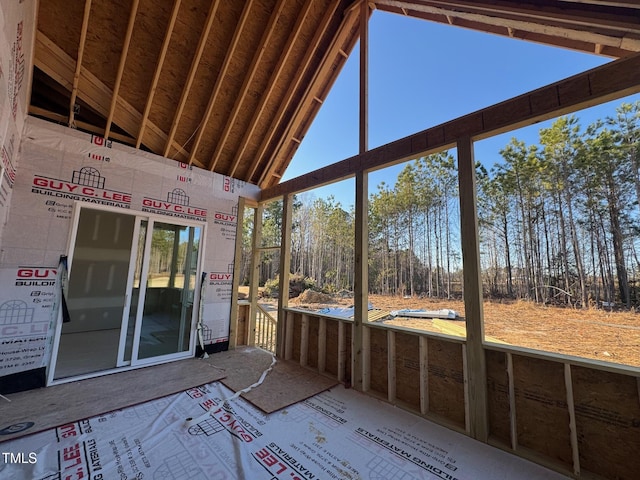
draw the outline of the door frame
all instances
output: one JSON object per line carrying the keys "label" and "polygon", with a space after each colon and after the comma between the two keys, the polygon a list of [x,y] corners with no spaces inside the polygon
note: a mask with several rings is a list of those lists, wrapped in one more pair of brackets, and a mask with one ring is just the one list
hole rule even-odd
{"label": "door frame", "polygon": [[[135,217],[135,224],[132,242],[132,251],[130,256],[126,298],[123,307],[123,317],[121,325],[121,334],[118,349],[117,364],[121,363],[120,353],[123,346],[123,330],[128,329],[128,319],[131,300],[132,286],[140,223],[144,219],[148,220],[150,225],[155,222],[168,223],[190,227],[198,227],[202,228],[199,248],[196,275],[196,285],[193,302],[194,307],[190,321],[189,336],[189,350],[140,360],[133,361],[133,350],[132,359],[129,363],[109,369],[58,379],[54,378],[63,323],[61,305],[58,305],[53,340],[49,362],[46,368],[47,386],[65,383],[153,365],[165,363],[194,356],[197,339],[196,330],[200,309],[195,307],[200,303],[200,289],[198,283],[203,271],[205,254],[207,225],[206,221],[198,221],[134,210],[102,205],[84,201],[74,201],[71,219],[71,225],[66,246],[68,270],[67,275],[70,276],[72,272],[74,248],[77,236],[80,213],[83,208],[118,213]],[[136,317],[136,326],[134,336],[140,334],[141,319]]]}

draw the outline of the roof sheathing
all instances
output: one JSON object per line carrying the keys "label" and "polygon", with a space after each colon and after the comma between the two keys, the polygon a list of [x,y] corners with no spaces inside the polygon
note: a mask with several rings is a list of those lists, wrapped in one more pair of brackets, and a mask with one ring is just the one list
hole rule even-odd
{"label": "roof sheathing", "polygon": [[[331,35],[325,35],[321,43],[321,47],[314,53],[314,57],[311,63],[314,66],[306,71],[295,98],[291,103],[288,115],[289,120],[283,131],[274,138],[278,140],[271,145],[270,156],[265,169],[257,182],[264,188],[277,184],[280,180],[308,129],[322,105],[354,45],[359,37],[359,9],[346,9],[346,4],[343,17],[333,17],[334,24],[327,30],[331,32],[338,32]],[[354,95],[359,94],[355,90]]]}
{"label": "roof sheathing", "polygon": [[[169,132],[182,94],[182,88],[185,84],[190,70],[194,52],[197,47],[207,16],[211,2],[207,0],[189,0],[187,9],[184,1],[178,13],[174,30],[171,36],[170,46],[163,64],[153,104],[148,118],[164,132]],[[162,38],[158,38],[158,42],[162,42]]]}
{"label": "roof sheathing", "polygon": [[[120,96],[140,112],[144,111],[155,69],[147,67],[156,63],[160,54],[164,35],[168,25],[171,13],[171,4],[154,0],[140,0],[140,4],[135,21],[139,28],[134,29],[121,83],[127,87],[120,90]],[[149,15],[150,8],[154,11],[154,15]]]}

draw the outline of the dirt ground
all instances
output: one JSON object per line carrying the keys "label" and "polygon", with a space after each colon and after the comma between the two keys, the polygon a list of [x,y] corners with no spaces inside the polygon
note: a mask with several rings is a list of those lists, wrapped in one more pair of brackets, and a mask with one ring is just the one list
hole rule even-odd
{"label": "dirt ground", "polygon": [[[566,308],[540,306],[526,301],[514,302],[485,302],[483,307],[485,320],[485,335],[516,346],[640,367],[640,313],[628,312],[612,312],[604,310],[582,310]],[[420,309],[432,310],[449,309],[457,312],[464,318],[464,304],[458,300],[439,300],[370,295],[369,300],[374,308],[383,310]],[[440,331],[431,320],[421,319],[394,318],[383,323],[430,331]],[[292,299],[290,305],[314,309],[323,308],[329,304],[302,302]],[[334,297],[333,305],[348,306],[354,301],[347,297]],[[463,318],[451,322],[456,325],[464,325]]]}

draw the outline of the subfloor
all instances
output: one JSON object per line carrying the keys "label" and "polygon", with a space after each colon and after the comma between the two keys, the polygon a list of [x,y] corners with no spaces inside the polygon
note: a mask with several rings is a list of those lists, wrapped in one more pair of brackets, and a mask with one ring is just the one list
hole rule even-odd
{"label": "subfloor", "polygon": [[[207,362],[229,375],[221,380],[125,408],[99,414],[40,432],[0,443],[0,451],[9,453],[0,459],[0,477],[20,480],[72,478],[111,479],[117,478],[190,479],[355,479],[405,480],[430,479],[560,479],[566,477],[471,439],[341,385],[331,386],[301,367],[279,361],[273,366],[271,354],[255,348],[211,355]],[[263,382],[251,391],[255,397],[252,403],[225,386],[244,379],[248,384]],[[256,405],[276,391],[283,392],[276,401],[281,407],[268,414]],[[235,369],[242,373],[233,379]]]}

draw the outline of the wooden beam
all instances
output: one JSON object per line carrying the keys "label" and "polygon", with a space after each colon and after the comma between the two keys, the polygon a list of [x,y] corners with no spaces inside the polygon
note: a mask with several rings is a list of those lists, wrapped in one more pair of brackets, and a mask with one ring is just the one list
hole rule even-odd
{"label": "wooden beam", "polygon": [[[332,84],[336,79],[338,75],[332,75],[331,72],[340,70],[349,56],[339,47],[349,40],[350,27],[359,17],[354,14],[344,18],[332,41],[332,45],[327,49],[320,63],[320,68],[315,70],[312,80],[308,82],[304,91],[301,96],[302,100],[293,105],[294,111],[289,117],[284,128],[284,134],[280,135],[275,147],[273,148],[260,177],[257,183],[263,188],[277,182],[273,179],[275,171],[278,166],[276,160],[293,135],[303,136],[302,132],[295,132],[295,128],[301,124],[310,125],[313,118],[319,109],[313,104],[313,90],[318,88],[319,80],[329,78],[331,82],[322,88],[326,94],[330,89]],[[354,35],[354,44],[358,36]]]}
{"label": "wooden beam", "polygon": [[282,350],[283,350],[282,354],[278,355],[286,360],[291,360],[293,356],[293,343],[294,325],[295,321],[293,312],[286,311],[284,319],[284,328],[285,332]]}
{"label": "wooden beam", "polygon": [[596,5],[601,5],[615,7],[623,7],[627,8],[640,9],[640,3],[636,0],[620,0],[616,1],[600,0],[563,0],[566,2],[582,3]]}
{"label": "wooden beam", "polygon": [[463,396],[464,400],[464,410],[465,432],[470,436],[471,426],[470,396],[469,387],[469,367],[467,361],[467,352],[466,346],[467,345],[463,344],[459,347],[461,348],[461,352],[463,368],[463,382],[464,392]]}
{"label": "wooden beam", "polygon": [[368,253],[368,174],[360,171],[356,176],[355,223],[355,235],[354,296],[354,333],[352,339],[352,387],[361,391],[363,387],[363,329],[363,324],[368,317],[368,271],[367,267]]}
{"label": "wooden beam", "polygon": [[[256,159],[246,179],[250,181],[257,169],[260,162],[264,156],[269,145],[279,126],[283,119],[288,107],[302,80],[325,33],[332,19],[340,2],[333,2],[327,10],[306,49],[303,59],[297,67],[295,76],[291,82],[277,111],[265,136],[264,136],[256,154]],[[273,160],[272,156],[267,162],[266,167],[262,169],[262,173],[258,182],[259,186],[264,180],[265,176],[269,174]],[[286,134],[282,137],[286,137],[289,129],[285,129]]]}
{"label": "wooden beam", "polygon": [[482,285],[476,199],[477,195],[473,143],[470,136],[457,141],[459,191],[460,195],[461,239],[463,266],[463,282],[467,339],[465,344],[466,372],[468,383],[469,435],[482,442],[488,442],[488,416],[486,359],[483,345],[484,337]]}
{"label": "wooden beam", "polygon": [[130,11],[129,20],[121,54],[113,90],[111,102],[105,128],[104,137],[108,139],[118,101],[119,91],[131,41],[139,4],[139,0],[133,0],[132,6]]}
{"label": "wooden beam", "polygon": [[483,109],[411,135],[293,179],[263,190],[261,197],[263,201],[279,197],[286,193],[297,193],[351,177],[361,170],[373,170],[417,158],[426,154],[438,152],[455,146],[456,139],[468,136],[476,140],[486,138],[579,110],[640,92],[640,53],[609,63]]}
{"label": "wooden beam", "polygon": [[509,408],[510,430],[510,435],[511,447],[515,452],[518,448],[517,423],[517,416],[515,396],[515,383],[513,365],[513,357],[511,352],[505,353],[507,361],[508,392],[509,398]]}
{"label": "wooden beam", "polygon": [[319,322],[318,331],[318,356],[317,360],[318,370],[319,373],[324,373],[326,369],[326,363],[327,333],[327,319],[324,317],[319,317],[318,322]]}
{"label": "wooden beam", "polygon": [[[208,164],[213,171],[219,160],[222,152],[222,148],[226,143],[230,133],[235,123],[245,98],[248,93],[250,84],[254,79],[263,56],[266,51],[266,47],[271,41],[276,29],[277,22],[283,11],[285,4],[285,0],[279,0],[271,14],[262,36],[258,44],[244,80],[231,112],[225,123],[225,127],[222,133],[218,138],[216,147]],[[228,176],[234,177],[237,169],[240,164],[240,158],[236,157]]]}
{"label": "wooden beam", "polygon": [[[323,17],[313,37],[306,47],[306,51],[300,64],[298,64],[294,78],[291,81],[276,113],[256,153],[254,161],[246,178],[249,180],[253,177],[264,155],[276,132],[299,85],[312,60],[320,42],[333,17],[340,2],[332,2]],[[268,170],[266,167],[263,172]]]}
{"label": "wooden beam", "polygon": [[[299,362],[301,366],[305,367],[308,363],[309,339],[309,315],[305,314],[302,314],[301,324],[300,347],[300,355]],[[288,297],[288,289],[286,294]]]}
{"label": "wooden beam", "polygon": [[[189,158],[189,164],[192,164],[194,160],[204,134],[205,129],[213,112],[213,109],[222,85],[226,76],[232,60],[236,55],[236,51],[241,34],[249,17],[249,12],[254,2],[249,0],[245,2],[240,18],[234,32],[231,42],[226,51],[225,57],[217,75],[204,115],[197,128],[197,133],[191,151]],[[208,164],[207,168],[213,172],[216,164]],[[222,142],[218,140],[219,147]]]}
{"label": "wooden beam", "polygon": [[246,201],[245,197],[239,197],[238,202],[236,236],[234,259],[234,272],[232,282],[232,292],[230,318],[229,345],[229,349],[234,349],[237,344],[238,316],[239,311],[238,304],[238,295],[240,279],[240,274],[242,262],[242,241],[244,222],[244,216]]}
{"label": "wooden beam", "polygon": [[[76,61],[60,48],[39,30],[36,37],[34,64],[63,87],[70,91],[72,90],[75,65]],[[82,99],[92,108],[105,117],[108,115],[110,102],[113,97],[113,91],[85,68],[81,68],[78,90],[83,94]],[[122,98],[118,98],[119,108],[115,110],[114,121],[121,128],[134,138],[139,129],[142,116],[134,107]],[[154,151],[158,152],[162,150],[167,140],[167,135],[156,125],[152,122],[146,122],[149,132],[147,145]],[[187,156],[182,147],[174,142],[173,147],[186,157]],[[115,139],[114,134],[110,135]]]}
{"label": "wooden beam", "polygon": [[[360,172],[356,176],[355,217],[354,314],[353,355],[352,359],[353,365],[352,372],[354,389],[362,390],[367,387],[368,377],[363,380],[363,368],[369,368],[363,358],[370,354],[366,350],[369,346],[364,344],[364,323],[368,318],[368,173]],[[360,107],[359,142],[360,154],[364,154],[368,149],[366,128],[367,124],[368,98],[367,94],[368,62],[368,27],[369,11],[367,3],[363,0],[360,10]]]}
{"label": "wooden beam", "polygon": [[[69,116],[60,114],[38,107],[31,105],[29,107],[29,114],[45,118],[60,124],[65,124]],[[72,128],[81,130],[93,133],[99,136],[103,135],[105,129],[86,122],[74,120],[74,125]],[[135,142],[135,139],[127,135],[114,133],[111,133],[111,138],[123,144],[133,146]]]}
{"label": "wooden beam", "polygon": [[359,63],[359,153],[364,154],[368,149],[368,114],[369,104],[368,100],[369,94],[369,84],[368,69],[369,51],[368,47],[369,43],[368,23],[369,15],[369,11],[367,3],[363,0],[359,21],[360,48]]}
{"label": "wooden beam", "polygon": [[[354,378],[354,372],[357,372],[360,378],[358,387],[354,384],[354,388],[363,392],[367,392],[370,390],[371,380],[371,353],[370,328],[364,328],[363,326],[361,333],[362,340],[361,343],[361,352],[359,360],[354,360],[355,356],[352,356],[352,378]],[[355,322],[351,324],[352,328],[352,340],[356,337],[356,326]]]}
{"label": "wooden beam", "polygon": [[[312,4],[312,0],[305,0],[305,1],[287,40],[276,65],[272,72],[266,87],[262,95],[258,106],[244,134],[240,143],[240,150],[236,153],[236,157],[240,162],[243,159],[247,148],[249,144],[249,139],[254,136],[260,118],[264,112],[267,104],[267,100],[271,97],[278,79],[292,52],[293,46],[301,33],[303,24],[308,14],[310,8]],[[245,175],[244,180],[248,179]]]}
{"label": "wooden beam", "polygon": [[249,282],[250,288],[250,301],[251,305],[248,326],[248,332],[249,338],[247,344],[252,347],[255,343],[255,333],[257,313],[257,305],[259,285],[260,259],[261,254],[258,248],[262,241],[262,234],[263,214],[264,208],[261,204],[254,211],[254,216],[252,242],[252,251]]}
{"label": "wooden beam", "polygon": [[175,25],[181,3],[181,0],[174,0],[174,4],[172,12],[165,34],[162,47],[156,65],[156,67],[148,95],[141,121],[136,143],[136,148],[139,148],[142,143],[147,125],[148,119],[155,95],[164,63]]}
{"label": "wooden beam", "polygon": [[576,417],[574,399],[572,378],[571,371],[571,365],[568,363],[564,363],[564,376],[566,392],[567,408],[569,416],[570,441],[571,445],[573,465],[573,472],[576,478],[579,478],[581,470],[580,465],[580,459],[578,435],[576,421]]}
{"label": "wooden beam", "polygon": [[178,104],[164,150],[163,156],[168,157],[183,111],[190,93],[192,84],[195,78],[200,62],[203,53],[206,47],[207,41],[210,33],[220,0],[213,0],[210,7],[204,28],[199,39],[199,43],[193,58],[188,76],[182,91],[180,100]]}
{"label": "wooden beam", "polygon": [[396,332],[392,330],[385,330],[387,335],[387,401],[393,404],[396,400],[397,385],[396,350]]}
{"label": "wooden beam", "polygon": [[74,127],[75,105],[77,96],[83,57],[90,15],[91,4],[91,0],[86,0],[85,3],[83,19],[79,43],[76,63],[76,67],[73,79],[73,83],[70,100],[69,115],[68,121],[67,123],[69,127]]}
{"label": "wooden beam", "polygon": [[277,343],[280,347],[278,351],[282,352],[282,341],[284,337],[284,321],[289,301],[289,297],[291,250],[291,246],[293,211],[293,195],[287,195],[283,197],[282,208],[281,231],[280,261],[279,264],[279,285],[278,308],[278,326]]}
{"label": "wooden beam", "polygon": [[[550,2],[538,5],[529,5],[525,2],[497,1],[488,2],[468,0],[430,0],[429,3],[403,0],[380,0],[376,2],[378,7],[406,8],[410,11],[444,16],[448,15],[470,21],[504,27],[510,26],[519,30],[541,33],[545,32],[560,38],[584,39],[595,30],[624,33],[633,32],[640,32],[640,24],[628,10],[617,7],[607,7],[596,9],[587,9],[575,3],[571,5],[556,6],[557,2]],[[595,34],[597,35],[619,41],[619,36]]]}
{"label": "wooden beam", "polygon": [[337,377],[338,381],[343,382],[347,382],[352,385],[352,379],[346,379],[346,357],[347,349],[345,331],[345,323],[341,321],[338,321],[338,346]]}
{"label": "wooden beam", "polygon": [[425,416],[429,411],[429,385],[428,362],[428,338],[421,335],[419,338],[419,358],[420,380],[420,413]]}

